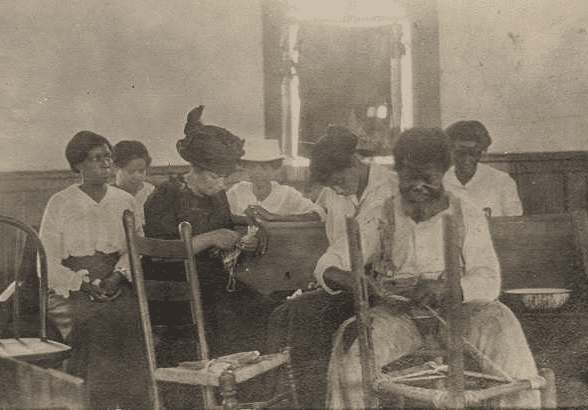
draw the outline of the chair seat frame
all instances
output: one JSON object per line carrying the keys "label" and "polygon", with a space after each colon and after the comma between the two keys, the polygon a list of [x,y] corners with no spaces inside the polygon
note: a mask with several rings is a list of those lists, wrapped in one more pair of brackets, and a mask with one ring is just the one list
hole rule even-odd
{"label": "chair seat frame", "polygon": [[[134,286],[138,299],[150,373],[151,399],[154,409],[159,410],[162,406],[157,386],[158,382],[164,381],[199,386],[203,388],[204,406],[209,409],[265,408],[289,399],[293,408],[299,408],[291,363],[290,348],[276,354],[260,356],[258,352],[250,352],[238,353],[250,359],[234,361],[235,355],[210,359],[204,325],[204,314],[202,304],[192,241],[192,228],[189,222],[181,222],[178,227],[181,240],[165,240],[140,237],[135,229],[135,220],[133,212],[127,209],[123,216],[123,220]],[[179,260],[185,260],[186,280],[189,284],[188,294],[191,305],[193,323],[197,324],[199,353],[199,360],[194,362],[185,362],[174,368],[157,368],[155,349],[149,312],[148,288],[157,286],[155,281],[146,281],[144,277],[141,260],[142,255]],[[285,392],[280,392],[267,400],[253,403],[239,403],[237,397],[237,385],[271,370],[283,368],[290,388]],[[168,296],[165,300],[174,300],[169,298],[173,295],[177,297],[186,292],[186,284],[181,282],[164,282]],[[214,388],[219,387],[222,398],[222,405],[216,404]]]}
{"label": "chair seat frame", "polygon": [[[462,305],[461,272],[460,262],[461,252],[460,234],[458,230],[460,226],[461,211],[458,206],[457,212],[443,217],[448,296],[447,305],[447,321],[437,317],[447,329],[447,348],[445,354],[448,365],[440,365],[436,362],[403,370],[397,374],[387,374],[375,367],[374,349],[369,318],[368,283],[364,269],[359,226],[355,218],[347,218],[347,230],[350,259],[352,272],[355,279],[354,299],[355,303],[364,396],[364,402],[367,408],[379,408],[380,399],[391,396],[404,399],[408,398],[426,403],[437,408],[464,408],[477,405],[486,400],[524,390],[541,389],[543,407],[556,408],[555,387],[555,377],[551,369],[541,369],[540,376],[532,380],[513,380],[465,339],[462,335],[461,323],[464,322]],[[466,390],[465,376],[488,380],[488,375],[465,371],[464,366],[464,352],[468,352],[478,361],[497,369],[502,376],[494,380],[502,384],[482,389]],[[422,377],[444,379],[443,387],[425,388],[409,384]]]}
{"label": "chair seat frame", "polygon": [[43,366],[53,366],[62,362],[71,355],[71,347],[62,343],[50,340],[47,335],[48,286],[48,277],[47,256],[41,238],[34,228],[19,220],[11,217],[0,215],[0,224],[8,225],[21,230],[33,241],[33,245],[36,250],[39,279],[39,338],[21,338],[20,319],[21,314],[20,305],[20,289],[23,283],[20,277],[20,269],[15,269],[13,282],[9,287],[14,291],[8,299],[13,299],[13,316],[12,320],[14,337],[7,339],[0,339],[0,355],[17,359]]}

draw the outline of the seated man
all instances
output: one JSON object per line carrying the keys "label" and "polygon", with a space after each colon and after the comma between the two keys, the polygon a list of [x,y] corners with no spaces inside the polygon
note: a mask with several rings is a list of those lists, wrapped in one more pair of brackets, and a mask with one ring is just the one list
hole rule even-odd
{"label": "seated man", "polygon": [[283,185],[276,181],[282,168],[284,157],[281,152],[277,140],[255,139],[245,140],[245,153],[241,160],[247,176],[247,180],[238,182],[227,190],[227,195],[233,219],[236,223],[247,224],[247,220],[244,212],[249,208],[255,216],[266,221],[281,222],[314,221],[324,220],[325,210],[291,186]]}
{"label": "seated man", "polygon": [[[443,215],[455,212],[460,203],[463,217],[462,259],[464,266],[461,282],[464,304],[464,336],[485,355],[514,379],[525,379],[537,376],[536,366],[520,324],[512,312],[497,300],[501,285],[499,265],[483,212],[467,201],[458,199],[443,189],[442,179],[450,164],[450,152],[446,137],[442,130],[413,128],[402,133],[394,148],[395,166],[398,174],[399,194],[390,200],[385,209],[385,222],[381,228],[380,249],[375,253],[364,250],[364,258],[385,281],[374,280],[375,286],[384,282],[396,281],[413,301],[435,307],[443,307],[446,294],[443,277],[444,267]],[[370,310],[376,366],[380,368],[422,347],[423,338],[408,313],[387,303],[374,303]],[[327,400],[327,408],[363,408],[362,374],[357,340],[350,339],[346,328],[353,320],[349,320],[337,331],[329,365]],[[540,406],[539,391],[515,393],[502,398],[496,406],[524,408]],[[353,285],[351,273],[341,269],[329,268],[323,274],[323,282],[333,290],[348,289]],[[482,367],[483,372],[492,373],[492,369]]]}
{"label": "seated man", "polygon": [[479,162],[482,155],[491,144],[491,139],[487,130],[479,121],[459,121],[447,127],[445,131],[452,143],[452,150],[454,166],[449,169],[444,178],[443,183],[446,190],[450,191],[460,198],[466,198],[486,212],[488,216],[516,216],[524,214],[519,196],[516,183],[508,174],[493,167]]}
{"label": "seated man", "polygon": [[[372,243],[375,247],[379,242],[378,229],[384,203],[391,196],[396,183],[395,173],[378,164],[367,164],[361,161],[356,151],[358,138],[345,127],[330,127],[325,135],[313,147],[310,165],[311,179],[325,187],[319,199],[327,211],[326,224],[329,247],[319,260],[315,269],[315,277],[321,277],[325,269],[334,266],[348,270],[349,264],[345,217],[356,214],[364,233],[364,243]],[[271,354],[287,346],[292,347],[292,357],[296,373],[302,376],[298,379],[302,406],[309,408],[321,407],[324,402],[324,383],[333,335],[341,323],[353,315],[353,301],[351,295],[345,291],[333,296],[322,288],[287,301],[274,311],[269,319],[266,351]]]}

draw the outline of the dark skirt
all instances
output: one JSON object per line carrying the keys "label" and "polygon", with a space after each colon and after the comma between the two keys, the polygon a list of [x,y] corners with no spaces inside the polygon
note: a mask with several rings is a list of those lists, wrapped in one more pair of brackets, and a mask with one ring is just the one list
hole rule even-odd
{"label": "dark skirt", "polygon": [[[332,348],[332,337],[343,322],[354,314],[353,299],[349,293],[341,293],[333,296],[321,289],[305,293],[299,297],[289,300],[275,309],[272,313],[268,323],[266,344],[264,353],[275,353],[286,347],[292,348],[291,354],[299,397],[303,408],[317,408],[324,407],[326,392],[326,379],[329,359]],[[268,387],[271,391],[280,379],[274,375],[267,378]]]}
{"label": "dark skirt", "polygon": [[[129,282],[125,281],[122,287],[122,295],[115,299],[107,302],[91,301],[87,294],[81,291],[71,291],[68,301],[71,305],[73,324],[71,332],[66,341],[72,348],[72,354],[68,366],[68,372],[85,380],[88,386],[92,409],[144,409],[150,407],[149,396],[149,373],[137,299]],[[92,279],[103,278],[111,273],[119,258],[117,254],[106,254],[97,251],[94,255],[82,257],[70,257],[62,263],[74,270],[87,269]]]}
{"label": "dark skirt", "polygon": [[[238,352],[244,349],[260,351],[261,347],[257,337],[251,338],[252,328],[261,329],[255,332],[262,337],[267,317],[263,312],[268,310],[263,297],[243,283],[237,280],[235,292],[227,291],[228,275],[217,261],[198,261],[197,265],[204,316],[206,336],[211,358]],[[151,321],[155,332],[161,340],[157,347],[158,365],[163,366],[176,366],[180,361],[198,360],[194,349],[185,347],[193,345],[197,333],[185,326],[192,322],[190,306],[188,302],[172,302],[150,301],[149,306]],[[184,263],[145,260],[143,264],[146,279],[174,281],[186,281]]]}
{"label": "dark skirt", "polygon": [[67,340],[73,349],[67,372],[86,380],[89,390],[92,409],[111,409],[115,408],[128,409],[144,409],[150,407],[149,396],[149,375],[138,306],[130,286],[124,288],[121,296],[110,302],[93,302],[82,292],[71,292],[70,300],[74,311],[74,321],[72,330]]}

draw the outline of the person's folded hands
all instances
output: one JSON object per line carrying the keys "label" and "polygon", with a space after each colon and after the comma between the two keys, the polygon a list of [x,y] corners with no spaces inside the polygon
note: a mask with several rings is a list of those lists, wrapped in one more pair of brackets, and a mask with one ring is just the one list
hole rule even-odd
{"label": "person's folded hands", "polygon": [[100,283],[100,287],[103,291],[105,296],[110,297],[114,296],[120,291],[121,287],[126,280],[126,278],[123,273],[118,270],[114,270],[113,272],[103,279]]}
{"label": "person's folded hands", "polygon": [[93,300],[99,300],[103,299],[107,297],[104,292],[104,291],[100,286],[100,281],[96,280],[92,282],[84,280],[81,285],[80,290],[84,292]]}

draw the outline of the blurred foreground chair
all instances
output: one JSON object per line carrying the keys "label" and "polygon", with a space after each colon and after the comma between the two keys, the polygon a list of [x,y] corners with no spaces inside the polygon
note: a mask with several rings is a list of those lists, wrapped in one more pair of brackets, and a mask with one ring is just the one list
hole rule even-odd
{"label": "blurred foreground chair", "polygon": [[[151,377],[151,387],[152,401],[155,409],[160,409],[162,405],[159,396],[157,382],[171,382],[203,387],[204,406],[208,409],[262,408],[278,405],[283,408],[285,399],[290,401],[288,407],[299,407],[292,373],[289,349],[275,354],[261,356],[257,351],[240,353],[216,358],[209,358],[208,348],[205,336],[204,319],[198,277],[192,244],[192,228],[188,222],[183,222],[178,226],[182,240],[164,240],[140,237],[136,234],[134,214],[130,211],[125,211],[123,218],[135,289],[138,297]],[[166,368],[157,368],[154,342],[148,306],[150,300],[169,301],[190,301],[192,310],[192,321],[197,326],[200,361],[180,363],[178,367]],[[286,370],[288,389],[265,401],[253,403],[238,403],[237,392],[237,385],[269,371],[283,366]],[[141,256],[146,256],[184,260],[188,282],[166,282],[145,280],[141,262]],[[222,399],[222,406],[216,404],[214,388],[219,388]]]}
{"label": "blurred foreground chair", "polygon": [[[460,267],[461,251],[456,215],[445,216],[444,225],[446,271],[449,290],[446,323],[438,315],[437,318],[447,330],[447,351],[432,350],[427,356],[427,351],[419,351],[420,356],[429,357],[430,361],[418,366],[387,372],[383,369],[376,369],[373,343],[369,318],[368,283],[365,275],[358,223],[350,217],[347,221],[347,229],[352,271],[356,280],[354,295],[364,395],[366,408],[377,408],[380,400],[395,398],[402,407],[405,398],[418,403],[420,407],[450,408],[466,408],[483,405],[486,400],[529,389],[541,389],[542,407],[556,408],[555,377],[551,369],[542,369],[538,380],[513,380],[462,337],[463,310],[461,309],[462,299]],[[465,370],[464,353],[468,353],[476,361],[485,361],[485,365],[492,365],[503,377],[491,376]],[[399,358],[399,362],[407,358]]]}
{"label": "blurred foreground chair", "polygon": [[[7,338],[0,332],[0,357],[11,357],[45,367],[57,366],[70,355],[71,347],[57,341],[51,340],[47,337],[47,300],[48,284],[47,259],[43,245],[36,231],[29,225],[16,219],[5,216],[0,216],[1,231],[4,238],[11,238],[14,242],[11,249],[4,249],[1,253],[3,257],[1,261],[3,282],[7,285],[0,295],[0,311],[2,319],[1,327],[6,333],[9,328],[11,337]],[[25,329],[23,324],[24,320],[23,307],[26,298],[21,294],[25,281],[22,276],[24,269],[22,261],[31,259],[35,262],[29,268],[33,269],[34,284],[38,286],[38,307],[39,337],[21,337],[26,330],[30,333],[30,329]],[[22,257],[27,249],[27,243],[32,251],[28,258]],[[35,272],[39,272],[39,279]],[[12,311],[12,316],[7,312]],[[16,245],[21,242],[21,246]]]}
{"label": "blurred foreground chair", "polygon": [[5,409],[60,409],[83,410],[90,408],[87,387],[84,380],[51,368],[47,369],[28,363],[8,357],[0,357],[0,408]]}

